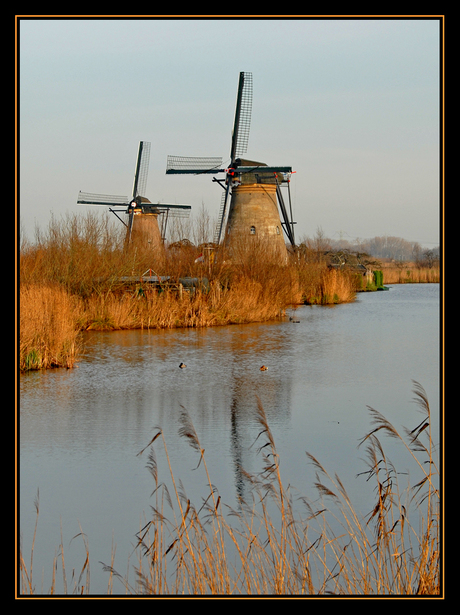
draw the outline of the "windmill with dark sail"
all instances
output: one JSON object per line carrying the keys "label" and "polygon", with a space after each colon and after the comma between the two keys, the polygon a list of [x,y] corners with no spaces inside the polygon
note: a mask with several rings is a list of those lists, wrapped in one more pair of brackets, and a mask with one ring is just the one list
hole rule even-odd
{"label": "windmill with dark sail", "polygon": [[[287,254],[284,235],[292,246],[295,246],[294,225],[289,188],[290,177],[292,172],[291,166],[269,166],[264,163],[248,160],[241,157],[247,150],[251,120],[252,106],[252,73],[240,72],[238,88],[229,164],[225,169],[222,165],[222,158],[209,158],[168,156],[166,174],[224,174],[223,180],[213,176],[213,181],[218,182],[223,189],[218,221],[215,232],[214,242],[218,244],[222,242],[230,248],[240,242],[246,245],[268,245],[277,259],[286,260]],[[286,206],[281,187],[288,187],[289,208]]]}
{"label": "windmill with dark sail", "polygon": [[[125,196],[105,195],[91,193],[79,192],[77,203],[81,205],[100,206],[108,207],[126,227],[126,247],[134,246],[157,253],[162,252],[164,248],[167,224],[170,217],[187,216],[191,210],[191,205],[169,204],[154,204],[145,196],[147,184],[150,155],[150,142],[140,141],[136,164],[132,194],[131,198]],[[125,214],[124,220],[119,214]]]}

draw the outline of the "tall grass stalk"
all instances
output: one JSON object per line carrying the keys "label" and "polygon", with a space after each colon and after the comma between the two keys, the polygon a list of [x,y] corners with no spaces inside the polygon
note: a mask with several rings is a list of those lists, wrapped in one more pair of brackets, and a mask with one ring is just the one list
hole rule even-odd
{"label": "tall grass stalk", "polygon": [[71,575],[72,585],[72,589],[69,589],[65,562],[62,523],[61,526],[61,539],[59,548],[55,555],[52,567],[52,576],[51,585],[48,592],[44,592],[43,586],[38,590],[33,579],[34,552],[39,518],[39,493],[37,490],[37,495],[34,502],[36,517],[34,530],[32,540],[30,562],[28,565],[24,559],[22,545],[20,546],[19,563],[21,595],[43,595],[44,593],[55,594],[57,585],[56,573],[58,569],[58,563],[60,560],[60,569],[62,573],[63,594],[88,594],[90,589],[90,562],[88,542],[86,537],[80,527],[80,533],[73,537],[71,543],[75,538],[82,537],[85,551],[84,563],[81,570],[77,578],[77,571],[73,570]]}
{"label": "tall grass stalk", "polygon": [[[206,464],[205,453],[187,410],[182,409],[179,432],[197,454],[196,472],[204,472],[207,488],[202,502],[198,507],[191,501],[172,467],[163,431],[157,427],[150,441],[138,454],[147,453],[147,467],[153,479],[151,512],[137,534],[135,577],[133,581],[117,572],[111,563],[101,565],[109,574],[108,591],[116,595],[115,582],[126,595],[185,595],[410,596],[441,596],[440,507],[439,475],[431,429],[431,413],[426,393],[418,383],[414,383],[415,400],[422,419],[412,429],[404,428],[401,433],[378,411],[369,407],[372,428],[358,443],[366,452],[366,470],[359,476],[375,487],[375,500],[365,515],[356,510],[339,475],[330,475],[318,459],[307,452],[307,459],[315,471],[313,499],[304,496],[294,497],[295,491],[282,483],[279,454],[262,405],[258,400],[256,415],[259,432],[253,445],[261,462],[261,470],[251,473],[241,470],[250,489],[250,496],[239,500],[237,509],[223,503]],[[415,483],[401,488],[400,474],[386,453],[383,443],[384,436],[398,443],[406,454]],[[85,561],[77,581],[73,572],[73,590],[67,588],[62,543],[61,548],[65,592],[89,593],[89,550],[85,541]],[[20,552],[22,594],[36,593],[32,578],[32,555],[29,568]],[[160,481],[157,452],[164,454],[169,476]]]}

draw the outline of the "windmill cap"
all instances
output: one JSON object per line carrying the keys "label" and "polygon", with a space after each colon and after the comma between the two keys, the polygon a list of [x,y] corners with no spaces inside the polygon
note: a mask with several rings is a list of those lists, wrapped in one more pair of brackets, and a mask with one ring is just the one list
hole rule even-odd
{"label": "windmill cap", "polygon": [[240,158],[237,158],[234,162],[234,166],[267,166],[266,163],[258,162]]}

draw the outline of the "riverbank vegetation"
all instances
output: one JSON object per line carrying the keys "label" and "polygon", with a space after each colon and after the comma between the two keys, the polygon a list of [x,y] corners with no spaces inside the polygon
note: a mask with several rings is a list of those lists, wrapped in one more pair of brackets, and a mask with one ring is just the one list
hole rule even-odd
{"label": "riverbank vegetation", "polygon": [[383,274],[383,278],[386,284],[424,283],[440,283],[440,270],[439,265],[434,267],[420,265],[411,261],[405,263],[391,261],[382,263],[381,268]]}
{"label": "riverbank vegetation", "polygon": [[[262,405],[258,401],[256,418],[259,433],[253,446],[260,458],[260,469],[254,473],[241,472],[252,494],[233,508],[223,502],[213,481],[199,437],[186,410],[182,412],[179,433],[197,453],[197,472],[202,472],[208,494],[198,506],[191,501],[171,465],[164,432],[156,428],[142,452],[153,481],[151,512],[136,537],[137,564],[130,563],[126,575],[114,569],[114,560],[99,563],[107,574],[107,594],[131,596],[150,595],[377,596],[442,596],[441,522],[442,518],[437,454],[432,436],[430,407],[425,391],[415,382],[415,401],[421,417],[416,427],[399,431],[377,410],[369,407],[372,429],[360,440],[358,448],[366,453],[366,466],[360,478],[373,488],[374,499],[365,515],[356,510],[339,476],[329,474],[318,459],[306,452],[306,463],[312,467],[315,475],[313,497],[300,496],[293,487],[284,485],[281,476],[281,461]],[[57,575],[61,567],[63,594],[90,594],[90,548],[82,530],[78,535],[84,541],[85,555],[81,571],[74,570],[68,586],[62,537],[53,567],[51,594],[57,593]],[[35,584],[33,555],[36,526],[29,561],[20,550],[20,594],[31,595],[40,593]],[[389,442],[402,448],[406,455],[403,472],[397,470],[387,453]],[[36,508],[38,522],[39,505],[37,497]]]}
{"label": "riverbank vegetation", "polygon": [[[145,253],[138,249],[125,250],[125,228],[108,217],[100,217],[91,213],[51,220],[45,232],[37,230],[34,243],[25,239],[21,242],[19,258],[20,284],[20,343],[19,362],[21,370],[60,366],[71,367],[77,359],[82,347],[80,341],[82,331],[146,328],[201,327],[274,320],[284,316],[287,307],[302,304],[335,304],[353,301],[357,291],[365,290],[369,282],[364,275],[366,268],[380,266],[378,262],[358,254],[352,267],[340,256],[334,260],[331,250],[325,248],[319,231],[315,241],[301,243],[298,248],[290,253],[286,264],[272,265],[262,249],[247,250],[245,257],[233,264],[227,255],[205,241],[210,223],[207,213],[203,212],[192,235],[196,243],[184,239],[168,242],[161,253]],[[398,281],[422,281],[422,269],[399,267]],[[191,292],[178,292],[182,278],[206,279],[206,285]],[[139,281],[145,272],[151,275],[168,278],[154,289]],[[387,267],[384,274],[384,283],[393,283],[393,268]],[[428,275],[425,271],[423,281],[436,281],[434,270]],[[120,279],[133,276],[137,281],[128,285]],[[177,237],[192,230],[177,227]]]}
{"label": "riverbank vegetation", "polygon": [[79,305],[77,300],[63,288],[56,284],[31,284],[21,286],[20,293],[20,339],[19,350],[21,370],[37,369],[53,367],[72,367],[81,349],[79,330],[77,324],[79,316]]}
{"label": "riverbank vegetation", "polygon": [[[61,365],[71,367],[78,355],[79,332],[93,329],[104,330],[144,328],[199,327],[272,320],[284,314],[287,307],[304,302],[321,303],[339,303],[353,300],[357,282],[352,273],[330,270],[324,262],[289,261],[287,265],[273,265],[264,258],[263,252],[254,251],[237,264],[228,262],[223,254],[209,250],[207,245],[196,246],[187,241],[172,242],[162,254],[146,254],[136,250],[125,251],[123,228],[116,227],[107,219],[88,214],[59,220],[52,219],[46,233],[38,233],[34,243],[23,241],[20,250],[20,370]],[[138,281],[146,271],[152,275],[168,277],[168,281],[153,289],[140,282],[128,285],[119,281],[123,277],[134,276]],[[190,292],[177,292],[180,278],[207,279],[206,287]]]}

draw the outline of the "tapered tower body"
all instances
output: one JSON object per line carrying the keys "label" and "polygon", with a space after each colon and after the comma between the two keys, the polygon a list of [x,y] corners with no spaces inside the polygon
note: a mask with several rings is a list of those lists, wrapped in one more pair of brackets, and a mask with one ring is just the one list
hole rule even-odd
{"label": "tapered tower body", "polygon": [[126,244],[130,249],[134,248],[145,253],[151,252],[155,253],[157,257],[164,253],[164,244],[158,221],[158,212],[153,208],[147,205],[151,202],[143,197],[141,205],[134,207],[133,214],[128,225],[126,237]]}
{"label": "tapered tower body", "polygon": [[281,263],[287,261],[287,252],[277,204],[276,185],[272,184],[252,183],[243,183],[233,188],[224,240],[224,244],[229,253],[230,258],[238,260],[246,254],[252,254],[256,248],[258,254],[262,258]]}

